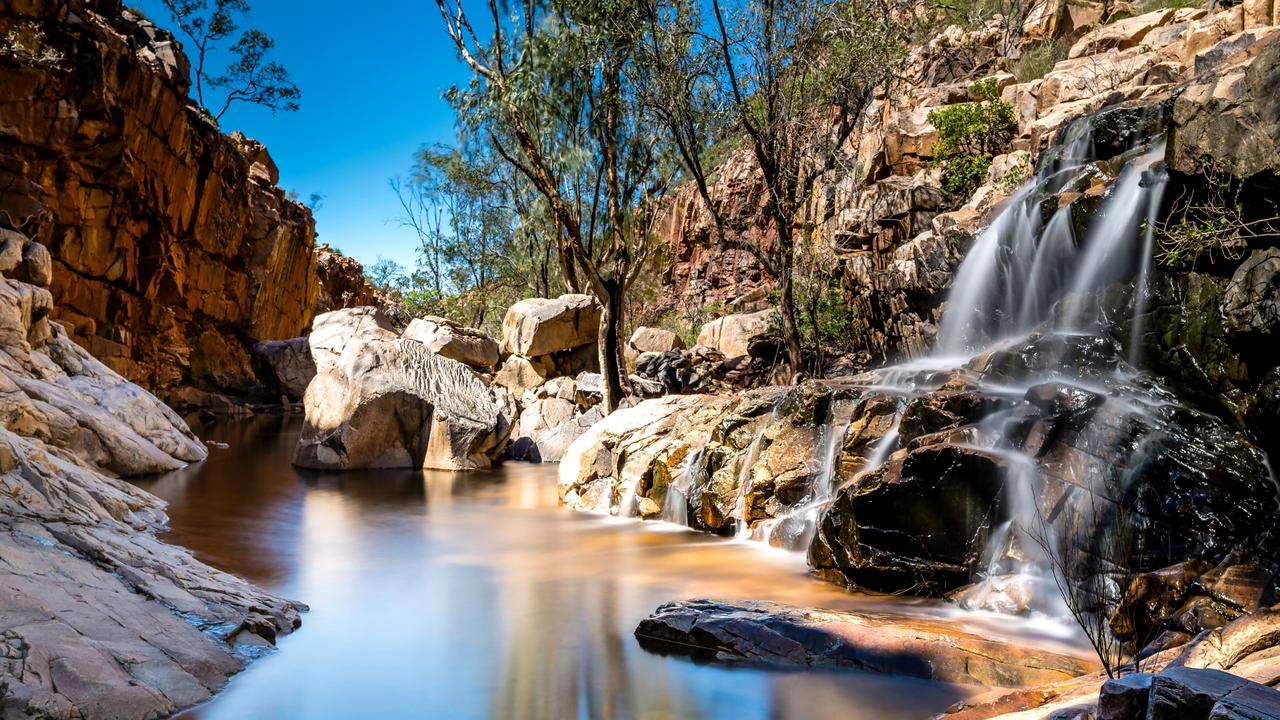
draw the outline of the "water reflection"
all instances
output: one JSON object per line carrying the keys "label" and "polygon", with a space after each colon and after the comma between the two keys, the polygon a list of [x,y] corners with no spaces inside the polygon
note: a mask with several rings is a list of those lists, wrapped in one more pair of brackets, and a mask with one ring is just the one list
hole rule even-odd
{"label": "water reflection", "polygon": [[682,532],[570,513],[556,508],[554,467],[511,464],[498,471],[460,475],[430,472],[300,473],[287,463],[298,430],[296,419],[263,418],[200,428],[203,437],[229,444],[229,449],[214,449],[208,462],[145,484],[170,502],[171,540],[194,549],[202,559],[312,606],[301,631],[283,641],[281,651],[255,664],[214,701],[191,714],[200,718],[346,718],[350,717],[687,719],[923,718],[962,698],[968,691],[936,683],[853,673],[789,673],[708,666],[642,651],[631,634],[637,622],[665,600],[689,597],[752,598],[831,607],[865,607],[868,601],[806,576],[799,556]]}

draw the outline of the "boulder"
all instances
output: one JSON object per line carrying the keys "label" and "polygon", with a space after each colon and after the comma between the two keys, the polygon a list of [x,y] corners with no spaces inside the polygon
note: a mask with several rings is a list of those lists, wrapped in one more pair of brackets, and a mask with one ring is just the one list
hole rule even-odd
{"label": "boulder", "polygon": [[663,353],[671,350],[684,348],[685,344],[682,338],[668,330],[643,326],[637,328],[633,333],[628,342],[629,348],[637,354],[649,352]]}
{"label": "boulder", "polygon": [[712,348],[731,358],[749,355],[749,341],[757,335],[767,333],[779,315],[773,308],[752,313],[728,315],[706,323],[699,332],[698,345]]}
{"label": "boulder", "polygon": [[432,353],[420,342],[393,337],[376,337],[374,317],[356,313],[357,322],[346,325],[352,333],[343,340],[327,325],[320,339],[313,332],[312,353],[317,357],[335,347],[344,348],[336,360],[320,365],[304,396],[305,424],[292,460],[296,466],[313,469],[342,470],[365,468],[422,468],[461,470],[487,467],[501,454],[512,424],[513,403],[503,390],[492,388],[465,364]]}
{"label": "boulder", "polygon": [[540,358],[533,359],[519,355],[513,355],[508,357],[494,377],[494,384],[505,388],[516,397],[522,396],[525,391],[537,388],[545,382],[551,371],[548,362]]}
{"label": "boulder", "polygon": [[301,401],[308,385],[316,374],[316,368],[311,353],[310,341],[306,336],[289,340],[260,342],[253,347],[253,352],[265,366],[264,370],[259,372],[260,376],[272,383],[293,402]]}
{"label": "boulder", "polygon": [[481,331],[459,325],[444,318],[428,316],[412,320],[402,334],[403,338],[420,342],[429,350],[441,356],[455,360],[478,369],[486,369],[495,366],[499,360],[499,344]]}
{"label": "boulder", "polygon": [[521,300],[509,308],[503,320],[502,352],[532,357],[546,355],[598,342],[601,309],[591,296],[568,294],[555,299],[535,298]]}
{"label": "boulder", "polygon": [[1072,59],[1097,54],[1112,49],[1122,50],[1138,46],[1146,35],[1156,28],[1166,24],[1174,19],[1175,9],[1164,9],[1124,19],[1101,26],[1088,33],[1072,46],[1067,56]]}
{"label": "boulder", "polygon": [[599,407],[593,407],[581,414],[573,402],[556,397],[536,400],[528,405],[520,415],[517,432],[512,435],[514,439],[509,452],[513,459],[535,462],[557,462],[561,460],[569,446],[592,426],[604,417]]}
{"label": "boulder", "polygon": [[324,372],[336,366],[344,354],[350,349],[374,342],[394,340],[397,336],[391,321],[381,309],[373,306],[363,306],[327,312],[316,317],[308,341],[316,372]]}

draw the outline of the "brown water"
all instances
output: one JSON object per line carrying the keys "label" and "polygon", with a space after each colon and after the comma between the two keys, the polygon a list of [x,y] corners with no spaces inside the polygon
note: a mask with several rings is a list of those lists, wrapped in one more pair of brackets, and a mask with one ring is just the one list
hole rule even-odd
{"label": "brown water", "polygon": [[[299,420],[267,417],[197,428],[205,439],[227,443],[229,449],[212,448],[208,461],[143,485],[170,502],[171,541],[192,548],[201,559],[310,606],[300,630],[282,641],[278,651],[250,666],[219,697],[192,713],[200,719],[422,717],[441,718],[802,720],[923,719],[974,691],[920,680],[850,672],[783,672],[711,666],[643,651],[632,634],[637,622],[664,601],[696,597],[767,600],[840,609],[887,602],[860,597],[807,576],[800,556],[657,525],[579,515],[556,507],[556,467],[510,463],[499,470],[462,474],[397,471],[321,474],[294,470],[289,463]],[[937,612],[926,606],[893,605],[911,612]]]}

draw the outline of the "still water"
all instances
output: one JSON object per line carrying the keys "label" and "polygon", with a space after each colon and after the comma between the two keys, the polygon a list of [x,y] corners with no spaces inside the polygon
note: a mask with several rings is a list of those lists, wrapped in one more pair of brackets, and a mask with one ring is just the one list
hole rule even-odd
{"label": "still water", "polygon": [[389,471],[327,474],[296,471],[288,462],[300,426],[297,418],[264,417],[194,428],[207,440],[227,443],[202,464],[142,484],[169,502],[171,541],[191,548],[202,560],[311,606],[299,631],[283,639],[278,650],[236,677],[219,697],[189,714],[202,720],[230,718],[451,718],[768,720],[925,718],[975,691],[950,685],[852,672],[780,672],[712,666],[642,650],[632,634],[637,622],[664,601],[683,598],[756,599],[839,608],[867,607],[873,602],[807,576],[801,556],[663,526],[582,515],[556,507],[556,467],[510,463],[499,470],[464,474]]}

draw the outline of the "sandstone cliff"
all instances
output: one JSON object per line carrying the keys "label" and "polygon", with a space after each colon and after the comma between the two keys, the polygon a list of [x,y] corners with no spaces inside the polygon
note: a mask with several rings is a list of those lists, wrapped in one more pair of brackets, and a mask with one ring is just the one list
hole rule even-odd
{"label": "sandstone cliff", "polygon": [[119,0],[2,0],[0,14],[0,219],[45,240],[53,256],[55,317],[67,325],[69,335],[109,367],[176,404],[205,405],[213,394],[245,395],[258,385],[247,348],[255,341],[296,337],[309,326],[318,292],[313,222],[308,209],[290,200],[277,185],[279,175],[264,146],[238,135],[226,136],[190,102],[188,61],[170,34],[123,8]]}

